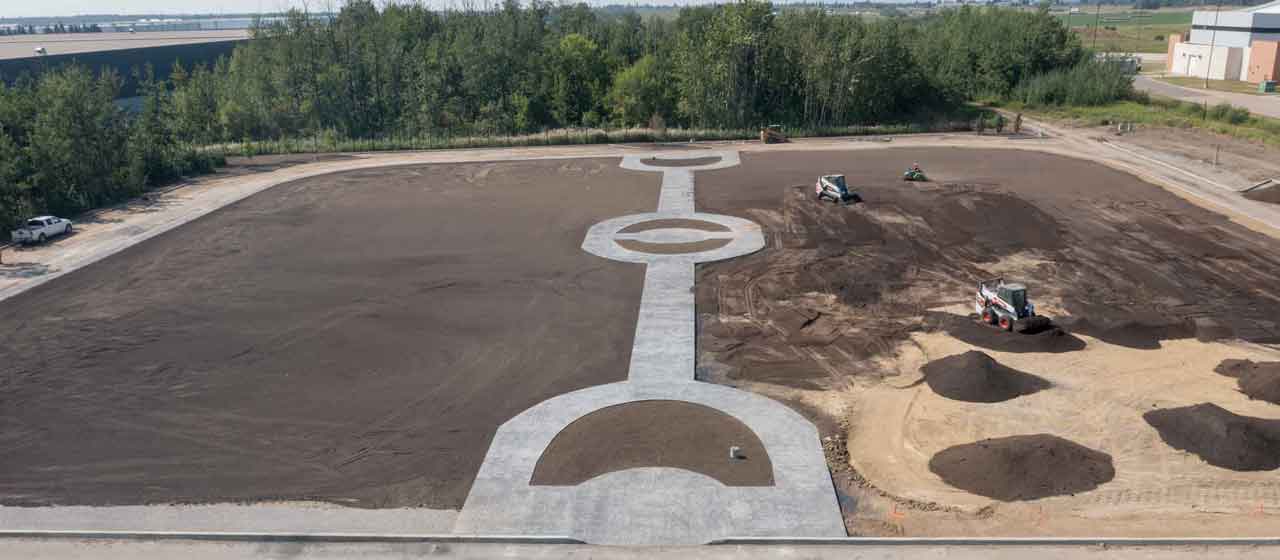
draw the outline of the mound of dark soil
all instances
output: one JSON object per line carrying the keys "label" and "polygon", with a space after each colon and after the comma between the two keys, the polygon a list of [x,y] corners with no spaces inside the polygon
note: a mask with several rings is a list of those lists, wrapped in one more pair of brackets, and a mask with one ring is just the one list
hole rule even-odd
{"label": "mound of dark soil", "polygon": [[1217,373],[1236,378],[1240,391],[1253,399],[1262,400],[1276,404],[1280,404],[1280,362],[1254,362],[1250,360],[1227,359],[1221,362],[1215,369]]}
{"label": "mound of dark soil", "polygon": [[963,316],[941,312],[925,312],[922,323],[924,331],[934,331],[941,330],[963,342],[989,350],[1018,353],[1032,352],[1061,353],[1085,349],[1085,342],[1056,326],[1032,333],[1007,332],[979,321],[975,315]]}
{"label": "mound of dark soil", "polygon": [[934,392],[951,399],[969,402],[991,403],[1005,401],[1024,395],[1032,394],[1050,387],[1051,383],[1040,377],[1004,366],[982,352],[970,351],[928,362],[922,369],[927,383]]}
{"label": "mound of dark soil", "polygon": [[1143,415],[1145,420],[1158,431],[1163,441],[1172,447],[1195,454],[1211,465],[1238,471],[1273,470],[1280,467],[1280,421],[1236,415],[1210,402],[1192,406],[1149,411]]}
{"label": "mound of dark soil", "polygon": [[1033,434],[989,439],[948,448],[934,455],[929,462],[929,469],[950,485],[975,494],[1003,501],[1029,500],[1052,496],[1073,494],[1094,489],[1114,478],[1115,472],[1110,455],[1049,434]]}
{"label": "mound of dark soil", "polygon": [[1196,327],[1190,321],[1171,321],[1159,320],[1127,319],[1111,323],[1095,322],[1085,318],[1062,321],[1063,326],[1072,331],[1090,336],[1110,344],[1139,349],[1159,349],[1161,340],[1196,338]]}

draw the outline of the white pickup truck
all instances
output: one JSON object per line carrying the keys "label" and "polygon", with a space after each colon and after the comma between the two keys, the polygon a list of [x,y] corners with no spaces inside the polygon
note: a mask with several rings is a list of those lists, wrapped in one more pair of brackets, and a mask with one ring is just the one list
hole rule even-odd
{"label": "white pickup truck", "polygon": [[54,236],[71,233],[73,228],[71,220],[50,216],[40,216],[28,220],[25,226],[11,232],[11,238],[14,243],[21,244],[41,243]]}

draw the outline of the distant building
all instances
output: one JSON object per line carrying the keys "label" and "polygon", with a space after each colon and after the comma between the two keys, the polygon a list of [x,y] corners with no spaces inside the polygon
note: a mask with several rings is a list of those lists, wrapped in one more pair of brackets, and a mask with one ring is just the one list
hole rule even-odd
{"label": "distant building", "polygon": [[1280,0],[1266,4],[1234,11],[1196,11],[1193,15],[1193,23],[1189,34],[1169,36],[1167,71],[1171,74],[1191,76],[1212,79],[1258,82],[1266,80],[1276,80],[1280,70],[1280,51]]}

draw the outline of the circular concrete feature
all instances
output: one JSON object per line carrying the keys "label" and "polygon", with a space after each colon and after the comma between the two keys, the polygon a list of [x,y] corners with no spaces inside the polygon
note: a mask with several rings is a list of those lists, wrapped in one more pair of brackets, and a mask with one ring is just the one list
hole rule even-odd
{"label": "circular concrete feature", "polygon": [[[577,485],[607,473],[647,467],[677,468],[705,475],[727,486],[772,486],[774,482],[772,463],[759,437],[742,422],[727,414],[700,404],[670,400],[648,400],[624,403],[604,408],[581,417],[559,432],[538,460],[533,472],[531,485],[568,486]],[[730,447],[739,447],[740,459],[730,459]]]}
{"label": "circular concrete feature", "polygon": [[714,164],[719,163],[722,158],[718,155],[714,156],[691,158],[678,158],[680,159],[657,157],[644,159],[640,161],[645,165],[656,167],[694,167]]}
{"label": "circular concrete feature", "polygon": [[1280,421],[1237,415],[1211,403],[1202,403],[1191,406],[1149,411],[1142,415],[1149,425],[1155,428],[1164,442],[1173,448],[1193,453],[1211,465],[1237,471],[1262,471],[1280,469]]}
{"label": "circular concrete feature", "polygon": [[1114,478],[1115,472],[1110,455],[1080,445],[1047,433],[996,438],[950,447],[934,455],[929,462],[929,469],[954,487],[982,496],[1003,501],[1032,500],[1052,496],[1067,495],[1092,490]]}

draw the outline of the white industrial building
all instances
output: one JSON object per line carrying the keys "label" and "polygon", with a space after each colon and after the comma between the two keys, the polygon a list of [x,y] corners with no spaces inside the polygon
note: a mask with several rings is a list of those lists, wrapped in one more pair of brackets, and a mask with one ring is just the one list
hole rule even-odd
{"label": "white industrial building", "polygon": [[1253,40],[1264,40],[1275,41],[1280,40],[1280,0],[1263,5],[1231,11],[1199,10],[1194,12],[1190,39],[1190,43],[1230,47],[1249,48]]}
{"label": "white industrial building", "polygon": [[1263,5],[1231,11],[1196,11],[1193,15],[1193,23],[1189,36],[1171,36],[1169,40],[1167,73],[1212,79],[1256,82],[1276,80],[1280,61],[1277,51],[1280,47],[1280,0]]}

